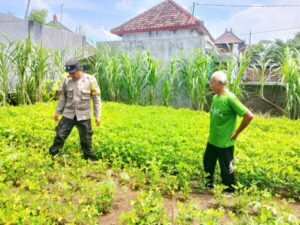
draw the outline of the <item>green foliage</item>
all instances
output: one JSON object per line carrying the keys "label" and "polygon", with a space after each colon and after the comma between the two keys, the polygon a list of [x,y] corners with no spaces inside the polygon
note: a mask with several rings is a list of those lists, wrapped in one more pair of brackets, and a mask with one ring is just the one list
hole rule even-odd
{"label": "green foliage", "polygon": [[127,93],[127,99],[124,101],[130,104],[137,104],[140,102],[141,98],[141,94],[142,92],[145,88],[147,84],[146,72],[142,72],[143,59],[144,55],[142,53],[138,53],[134,56],[132,56],[128,53],[124,51],[121,58],[123,74],[122,81],[122,87],[124,88],[126,95]]}
{"label": "green foliage", "polygon": [[299,52],[300,50],[300,32],[299,32],[297,33],[296,33],[295,37],[292,39],[288,41],[287,42],[288,47],[293,49],[294,48],[298,50]]}
{"label": "green foliage", "polygon": [[32,54],[31,73],[31,78],[28,85],[30,85],[32,89],[31,94],[33,94],[34,95],[29,97],[34,100],[36,102],[40,102],[44,99],[42,99],[43,95],[43,83],[46,77],[50,70],[50,67],[48,62],[50,55],[49,57],[48,51],[47,49],[34,46]]}
{"label": "green foliage", "polygon": [[240,57],[237,57],[233,55],[229,56],[226,58],[225,69],[227,74],[228,82],[228,89],[233,93],[240,99],[243,99],[246,92],[244,91],[243,80],[244,73],[245,73],[250,63],[251,55],[250,51],[245,51],[238,56]]}
{"label": "green foliage", "polygon": [[45,21],[48,14],[48,10],[46,9],[32,9],[29,16],[29,20],[35,21],[36,22],[40,24],[45,24]]}
{"label": "green foliage", "polygon": [[17,93],[18,102],[21,104],[26,104],[31,103],[30,96],[28,91],[26,88],[29,78],[28,69],[27,69],[30,65],[30,58],[32,50],[32,43],[31,41],[28,37],[25,42],[21,42],[21,41],[16,42],[15,47],[12,52],[14,67],[15,73],[16,73],[18,77],[18,81],[16,89]]}
{"label": "green foliage", "polygon": [[[208,133],[209,117],[207,113],[181,109],[176,110],[165,107],[148,106],[144,107],[113,103],[103,103],[103,126],[94,128],[93,144],[95,152],[102,160],[94,164],[81,158],[77,130],[72,132],[60,154],[52,159],[48,154],[48,149],[53,140],[55,123],[51,121],[50,116],[55,109],[56,103],[52,103],[13,107],[9,106],[1,108],[0,121],[0,224],[96,224],[97,217],[110,211],[115,195],[117,183],[111,181],[113,176],[117,176],[122,184],[143,192],[133,205],[132,211],[123,215],[123,224],[150,224],[155,221],[159,224],[169,224],[162,203],[161,193],[174,198],[189,199],[192,189],[190,184],[194,181],[204,186],[204,181],[202,161]],[[247,220],[254,224],[276,223],[281,221],[285,224],[297,224],[297,220],[287,206],[287,202],[279,200],[274,202],[271,193],[285,194],[295,198],[300,194],[299,154],[300,144],[299,121],[294,121],[283,118],[272,119],[256,118],[251,126],[241,135],[236,145],[235,160],[237,184],[237,191],[229,201],[222,193],[222,186],[215,186],[215,207],[207,210],[196,210],[193,204],[179,204],[179,213],[173,222],[188,224],[192,221],[202,221],[198,223],[221,224],[225,213],[228,213],[234,224],[244,224]]]}
{"label": "green foliage", "polygon": [[161,76],[161,71],[159,71],[159,69],[158,60],[151,56],[149,52],[147,52],[145,58],[145,67],[144,72],[146,73],[145,78],[146,76],[147,83],[149,90],[149,101],[150,105],[155,105],[156,97],[156,88]]}
{"label": "green foliage", "polygon": [[[51,143],[54,136],[54,124],[48,119],[50,111],[45,110],[44,105],[36,104],[33,111],[28,111],[28,107],[10,107],[2,108],[0,117],[2,121],[8,122],[1,125],[0,132],[1,139],[0,144],[1,151],[0,156],[0,224],[97,224],[97,216],[110,211],[115,189],[114,183],[109,181],[109,177],[104,179],[107,166],[101,162],[93,163],[87,162],[80,158],[80,153],[76,148],[67,150],[68,153],[57,156],[53,159],[48,155],[48,147]],[[77,137],[70,138],[73,143]],[[18,122],[13,121],[17,118]]]}
{"label": "green foliage", "polygon": [[288,117],[292,119],[296,119],[300,118],[300,63],[300,55],[299,51],[286,48],[282,54],[281,55],[281,68],[282,78],[286,91],[286,103],[285,112]]}
{"label": "green foliage", "polygon": [[180,86],[186,88],[193,109],[199,109],[204,110],[207,105],[207,97],[209,93],[208,89],[209,77],[211,66],[212,60],[210,56],[203,51],[196,49],[191,56],[186,57],[182,57],[178,62],[178,77],[180,82]]}
{"label": "green foliage", "polygon": [[163,200],[159,193],[159,192],[151,190],[147,193],[148,192],[140,192],[135,202],[133,202],[133,207],[131,211],[127,213],[123,213],[121,216],[120,220],[120,224],[125,225],[145,225],[149,224],[156,225],[164,225],[169,224],[167,221],[165,210],[163,206]]}
{"label": "green foliage", "polygon": [[104,214],[108,213],[111,209],[113,201],[113,195],[115,191],[116,187],[115,183],[113,182],[109,182],[101,184],[99,189],[100,193],[96,193],[96,199],[95,203],[98,211],[100,213],[104,213]]}
{"label": "green foliage", "polygon": [[[131,104],[141,104],[146,105],[163,104],[169,107],[171,100],[175,103],[182,101],[181,96],[177,96],[175,92],[188,96],[190,105],[193,109],[208,110],[209,106],[210,92],[208,83],[210,75],[217,69],[222,69],[226,71],[229,80],[228,87],[239,98],[243,98],[245,94],[242,78],[249,65],[253,48],[237,57],[229,56],[223,66],[217,55],[212,52],[204,52],[198,49],[191,54],[178,54],[168,63],[161,63],[147,52],[138,52],[134,54],[104,46],[95,50],[95,55],[81,61],[90,64],[90,72],[94,72],[100,85],[103,100],[123,102]],[[52,50],[43,48],[32,43],[29,38],[24,41],[1,43],[0,64],[0,101],[2,105],[6,105],[8,100],[8,92],[16,93],[16,104],[29,104],[53,99],[57,87],[55,79],[63,79],[64,63],[67,59],[65,51]],[[298,85],[299,69],[299,52],[295,50],[287,50],[280,54],[277,50],[270,50],[253,55],[252,62],[260,83],[259,97],[283,112],[288,118],[297,119],[299,115]],[[273,78],[273,74],[280,75],[283,85],[286,89],[286,106],[284,110],[264,97],[264,84]],[[75,50],[73,54],[82,58],[82,51]],[[8,81],[17,76],[12,86]]]}
{"label": "green foliage", "polygon": [[265,83],[271,79],[274,72],[274,68],[277,67],[277,64],[273,63],[268,53],[268,51],[266,51],[261,53],[256,57],[258,58],[254,60],[255,64],[252,66],[256,72],[260,85],[259,95],[263,98],[264,98],[264,87]]}
{"label": "green foliage", "polygon": [[0,105],[7,105],[8,101],[9,85],[9,77],[11,73],[11,71],[13,67],[13,61],[10,52],[12,51],[14,43],[10,41],[6,38],[7,44],[0,43]]}
{"label": "green foliage", "polygon": [[165,106],[169,106],[171,100],[174,95],[173,93],[174,85],[174,81],[176,74],[176,59],[174,56],[168,66],[169,68],[166,69],[162,72],[164,72],[163,81],[163,89],[162,93],[163,99],[163,103]]}
{"label": "green foliage", "polygon": [[176,216],[176,220],[175,224],[178,225],[188,225],[195,224],[196,218],[198,214],[198,211],[196,207],[194,202],[189,202],[185,203],[177,202],[178,207],[179,211],[178,215]]}
{"label": "green foliage", "polygon": [[91,60],[93,66],[93,70],[99,83],[102,94],[103,99],[113,101],[119,101],[121,97],[121,82],[120,84],[122,72],[121,67],[119,56],[114,50],[106,46],[96,50],[95,55]]}

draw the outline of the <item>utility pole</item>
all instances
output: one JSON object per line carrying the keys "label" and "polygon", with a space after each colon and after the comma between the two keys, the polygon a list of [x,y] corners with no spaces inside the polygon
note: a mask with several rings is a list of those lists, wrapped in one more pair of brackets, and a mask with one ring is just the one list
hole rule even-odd
{"label": "utility pole", "polygon": [[249,36],[249,47],[251,44],[251,31],[250,29]]}
{"label": "utility pole", "polygon": [[194,16],[194,12],[196,3],[194,2],[193,1],[192,12],[193,17]]}
{"label": "utility pole", "polygon": [[60,22],[62,25],[62,20],[63,6],[66,4],[64,3],[60,5],[61,9],[61,15]]}
{"label": "utility pole", "polygon": [[30,6],[30,1],[32,0],[28,0],[26,10],[24,19],[27,19],[28,15],[29,8]]}

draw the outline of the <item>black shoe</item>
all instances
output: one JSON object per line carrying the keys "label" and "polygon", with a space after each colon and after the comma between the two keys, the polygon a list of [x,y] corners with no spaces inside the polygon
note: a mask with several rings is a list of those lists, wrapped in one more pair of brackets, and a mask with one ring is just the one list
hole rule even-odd
{"label": "black shoe", "polygon": [[208,189],[213,189],[215,187],[211,184],[204,186]]}
{"label": "black shoe", "polygon": [[86,160],[90,159],[92,161],[98,161],[98,157],[97,159],[96,155],[83,155],[83,158]]}
{"label": "black shoe", "polygon": [[213,189],[214,186],[212,182],[207,182],[206,184],[205,182],[205,187],[208,189]]}
{"label": "black shoe", "polygon": [[57,151],[53,151],[49,150],[49,154],[52,156],[54,156],[58,154],[59,153],[58,149]]}
{"label": "black shoe", "polygon": [[230,194],[234,193],[234,188],[229,187],[223,190],[224,195],[225,194]]}

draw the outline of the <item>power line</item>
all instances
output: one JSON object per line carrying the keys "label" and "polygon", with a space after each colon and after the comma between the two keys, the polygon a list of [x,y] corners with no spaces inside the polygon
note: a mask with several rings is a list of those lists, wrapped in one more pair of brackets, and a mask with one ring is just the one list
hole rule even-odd
{"label": "power line", "polygon": [[[255,32],[251,32],[251,35],[256,34],[260,34],[269,33],[283,31],[296,29],[300,29],[300,27],[291,27],[287,28],[277,29],[271,30],[261,31]],[[246,33],[242,34],[237,34],[240,36],[245,36],[250,34],[248,32],[246,35]]]}
{"label": "power line", "polygon": [[202,3],[195,3],[194,1],[193,5],[201,6],[218,7],[233,7],[248,8],[252,7],[257,8],[272,8],[289,7],[300,7],[300,4],[276,5],[248,5],[232,4],[218,4]]}
{"label": "power line", "polygon": [[198,6],[215,7],[223,7],[240,8],[281,8],[296,7],[300,7],[300,4],[287,4],[277,5],[273,4],[265,5],[250,5],[232,4],[219,4],[203,3],[199,3],[193,2],[192,11],[192,15],[194,16],[195,7]]}

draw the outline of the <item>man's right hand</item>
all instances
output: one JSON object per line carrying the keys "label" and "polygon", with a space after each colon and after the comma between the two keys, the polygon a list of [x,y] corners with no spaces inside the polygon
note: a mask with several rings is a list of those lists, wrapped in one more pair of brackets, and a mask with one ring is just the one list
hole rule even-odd
{"label": "man's right hand", "polygon": [[53,117],[53,120],[56,122],[60,121],[59,120],[59,114],[55,114]]}

